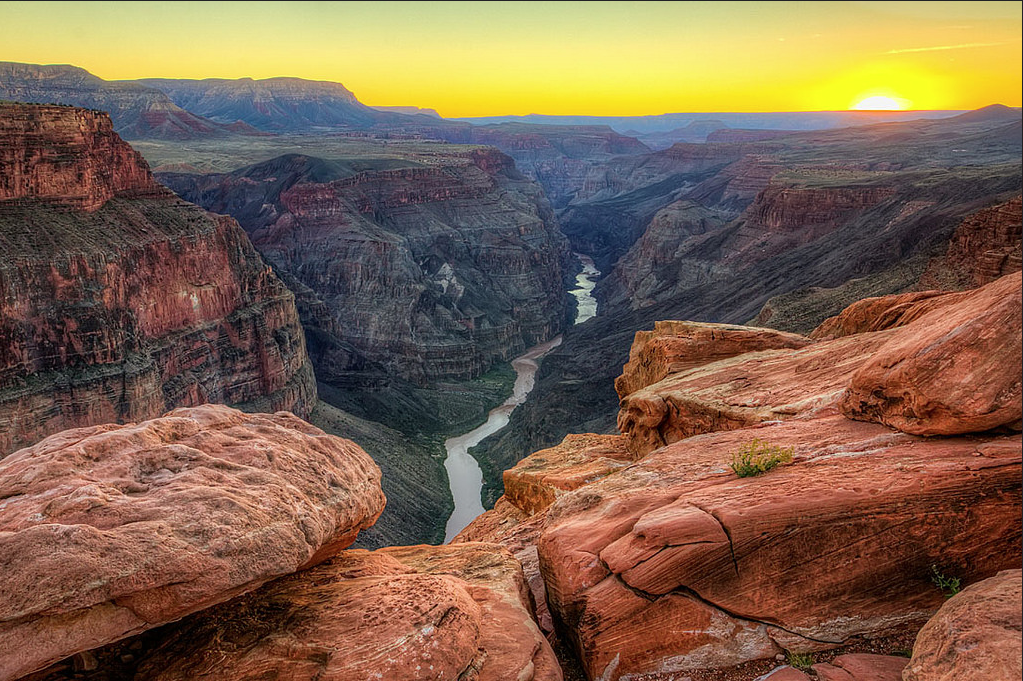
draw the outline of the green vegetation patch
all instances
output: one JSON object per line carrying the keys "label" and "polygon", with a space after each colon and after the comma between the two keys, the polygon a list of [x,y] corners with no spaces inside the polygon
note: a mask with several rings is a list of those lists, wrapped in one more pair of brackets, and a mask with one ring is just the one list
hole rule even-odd
{"label": "green vegetation patch", "polygon": [[783,448],[755,438],[753,440],[743,445],[736,451],[732,453],[732,460],[730,467],[740,477],[750,477],[763,474],[783,463],[788,463],[792,461],[794,454],[794,448]]}

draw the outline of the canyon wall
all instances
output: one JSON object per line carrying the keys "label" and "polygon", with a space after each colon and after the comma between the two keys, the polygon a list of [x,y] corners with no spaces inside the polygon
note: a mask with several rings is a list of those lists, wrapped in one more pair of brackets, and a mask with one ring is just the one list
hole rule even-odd
{"label": "canyon wall", "polygon": [[219,401],[258,411],[290,410],[305,416],[315,403],[316,388],[292,294],[269,269],[236,223],[184,202],[154,181],[143,159],[117,137],[106,114],[68,107],[7,104],[0,106],[0,129],[4,136],[0,196],[0,388],[0,452],[9,452],[59,430],[98,423],[134,421],[153,417],[175,407]]}
{"label": "canyon wall", "polygon": [[314,354],[330,360],[316,365],[320,381],[350,387],[370,365],[383,367],[385,374],[421,385],[440,379],[469,379],[560,331],[565,317],[564,270],[568,249],[539,187],[516,171],[511,159],[493,149],[450,147],[423,158],[378,163],[379,169],[357,169],[327,160],[288,155],[229,174],[212,176],[160,175],[176,192],[212,210],[233,213],[249,231],[256,246],[293,287],[301,291],[298,298],[319,345]]}

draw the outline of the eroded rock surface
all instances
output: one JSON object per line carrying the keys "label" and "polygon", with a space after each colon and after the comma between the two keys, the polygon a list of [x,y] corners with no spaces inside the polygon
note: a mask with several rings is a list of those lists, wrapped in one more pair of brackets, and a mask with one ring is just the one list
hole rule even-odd
{"label": "eroded rock surface", "polygon": [[843,412],[851,418],[878,421],[907,432],[923,435],[948,435],[983,431],[1001,427],[1019,431],[1023,412],[1021,385],[1023,345],[1021,274],[1016,272],[972,292],[939,298],[938,302],[948,301],[910,325],[901,328],[854,376],[842,403]]}
{"label": "eroded rock surface", "polygon": [[993,679],[1013,680],[1023,678],[1023,624],[1020,607],[1023,584],[1020,569],[1013,569],[969,586],[948,600],[920,632],[913,649],[913,657],[903,675],[903,681],[987,681]]}
{"label": "eroded rock surface", "polygon": [[[921,625],[942,599],[930,580],[930,564],[948,560],[980,577],[1019,561],[1019,437],[930,441],[834,416],[830,418],[792,421],[690,438],[656,451],[626,470],[563,497],[550,508],[538,547],[551,610],[575,641],[590,678],[616,679],[635,674],[721,667],[775,655],[783,649],[801,651]],[[796,449],[796,461],[758,478],[739,479],[728,468],[732,452],[753,437]]]}
{"label": "eroded rock surface", "polygon": [[371,552],[354,549],[301,573],[285,577],[252,594],[193,617],[176,627],[141,666],[137,678],[153,681],[196,679],[237,679],[276,678],[348,681],[355,679],[402,681],[462,679],[469,681],[558,681],[562,678],[550,648],[530,616],[528,594],[517,562],[498,546],[467,544],[447,547],[400,547]]}
{"label": "eroded rock surface", "polygon": [[64,431],[2,460],[0,469],[0,570],[4,575],[0,601],[0,679],[13,679],[80,651],[89,650],[179,618],[259,587],[267,581],[316,563],[348,546],[360,530],[371,525],[384,507],[379,469],[363,451],[347,440],[329,436],[288,413],[248,415],[223,406],[207,405],[173,411],[164,417],[134,425],[107,425]]}

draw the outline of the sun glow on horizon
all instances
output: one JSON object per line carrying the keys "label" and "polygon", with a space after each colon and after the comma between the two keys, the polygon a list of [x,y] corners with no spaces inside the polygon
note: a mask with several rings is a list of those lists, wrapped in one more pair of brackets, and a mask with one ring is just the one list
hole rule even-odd
{"label": "sun glow on horizon", "polygon": [[904,99],[885,95],[873,95],[858,99],[850,110],[869,111],[898,111],[909,109],[910,102]]}

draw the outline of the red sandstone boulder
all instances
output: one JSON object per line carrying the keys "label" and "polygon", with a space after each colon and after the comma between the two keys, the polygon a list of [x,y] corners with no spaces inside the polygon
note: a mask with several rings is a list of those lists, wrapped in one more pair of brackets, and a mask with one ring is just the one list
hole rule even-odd
{"label": "red sandstone boulder", "polygon": [[474,681],[560,681],[562,676],[550,648],[528,612],[528,594],[517,562],[505,551],[494,545],[466,545],[401,547],[373,552],[347,551],[311,569],[281,579],[255,592],[196,616],[176,626],[139,668],[139,681],[180,681],[196,679],[276,679],[332,681],[412,681],[470,679]]}
{"label": "red sandstone boulder", "polygon": [[542,629],[547,632],[553,631],[553,624],[546,602],[546,591],[540,572],[536,545],[547,507],[563,494],[603,478],[628,465],[633,457],[626,448],[624,437],[615,435],[570,434],[558,445],[532,454],[504,473],[505,494],[497,500],[494,508],[479,516],[451,541],[455,544],[469,542],[488,542],[498,544],[510,550],[521,564],[534,600],[537,619]]}
{"label": "red sandstone boulder", "polygon": [[903,326],[914,321],[931,310],[933,305],[920,305],[921,302],[948,295],[942,291],[923,291],[886,296],[865,298],[846,307],[840,314],[826,320],[810,333],[810,338],[817,340],[828,340],[855,334],[881,330]]}
{"label": "red sandstone boulder", "polygon": [[0,627],[0,680],[14,679],[80,651],[89,650],[173,620],[254,589],[268,581],[316,563],[351,544],[359,530],[371,525],[384,507],[379,468],[355,443],[327,435],[290,414],[247,415],[221,405],[175,410],[164,417],[135,425],[104,425],[62,432],[0,461]]}
{"label": "red sandstone boulder", "polygon": [[618,420],[619,430],[627,437],[630,450],[641,456],[663,446],[702,433],[743,428],[763,422],[795,418],[835,408],[852,376],[886,341],[892,331],[862,334],[796,349],[751,351],[676,373],[622,398]]}
{"label": "red sandstone boulder", "polygon": [[1017,681],[1023,677],[1023,618],[1021,614],[1021,597],[1023,593],[1023,580],[1020,569],[1004,571],[993,577],[971,585],[947,601],[919,633],[913,651],[913,656],[902,677],[906,681]]}
{"label": "red sandstone boulder", "polygon": [[759,350],[802,347],[812,342],[803,336],[764,328],[682,321],[657,321],[653,331],[637,331],[630,353],[629,361],[614,384],[620,398],[660,381],[667,376],[721,359]]}
{"label": "red sandstone boulder", "polygon": [[842,411],[850,418],[875,421],[918,435],[949,435],[984,431],[1000,427],[1020,430],[1023,411],[1021,376],[1023,369],[1023,298],[1020,273],[1015,273],[977,290],[948,297],[950,301],[904,327],[853,375],[849,388],[842,402]]}
{"label": "red sandstone boulder", "polygon": [[[950,565],[966,579],[978,579],[1020,562],[1020,436],[927,440],[892,431],[883,426],[832,417],[795,420],[689,438],[658,450],[626,469],[560,498],[550,507],[538,547],[550,608],[574,642],[589,678],[607,681],[646,674],[727,667],[787,651],[804,652],[845,643],[852,639],[901,633],[921,625],[941,603],[941,594],[930,581],[931,564]],[[756,478],[738,478],[728,468],[732,451],[754,437],[795,450],[795,461]]]}

